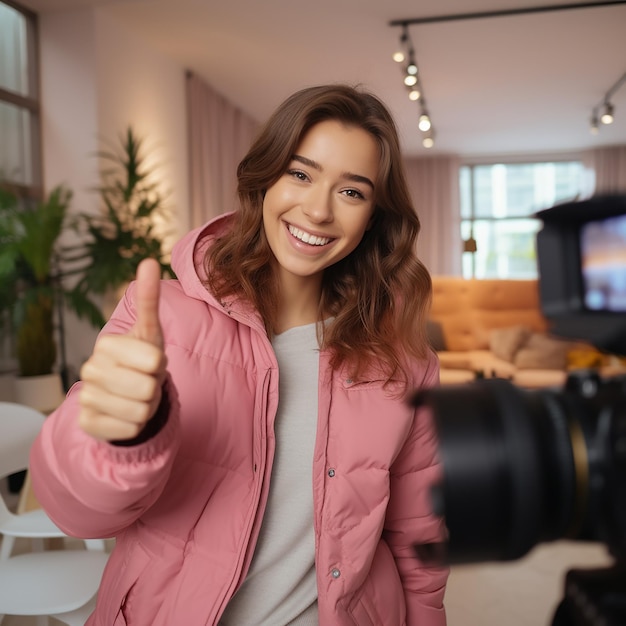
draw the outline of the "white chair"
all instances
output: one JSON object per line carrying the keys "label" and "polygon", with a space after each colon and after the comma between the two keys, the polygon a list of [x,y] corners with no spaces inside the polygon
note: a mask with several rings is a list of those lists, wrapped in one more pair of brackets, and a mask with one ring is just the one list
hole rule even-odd
{"label": "white chair", "polygon": [[[0,402],[0,480],[3,480],[10,475],[28,469],[30,449],[45,420],[45,415],[34,409],[24,405],[8,402]],[[16,538],[27,538],[31,540],[35,549],[43,550],[43,540],[47,538],[67,538],[66,534],[58,528],[41,508],[17,515],[12,513],[4,499],[0,494],[0,536],[2,540],[0,548],[0,562],[10,557]],[[101,541],[101,550],[106,545]]]}
{"label": "white chair", "polygon": [[[70,626],[82,626],[93,609],[101,577],[108,558],[105,541],[99,539],[83,540],[87,549],[42,550],[44,538],[68,538],[41,509],[17,515],[11,512],[0,495],[0,535],[2,542],[0,553],[0,623],[5,615],[38,616],[38,625],[48,624],[48,617],[53,617]],[[13,403],[0,402],[0,480],[11,474],[28,468],[29,450],[45,419],[43,414],[29,407]],[[16,539],[21,537],[40,543],[38,551],[11,556]]]}
{"label": "white chair", "polygon": [[27,616],[39,616],[38,626],[48,624],[47,617],[53,617],[69,626],[83,626],[95,606],[95,600],[104,568],[109,555],[100,549],[92,550],[67,549],[25,553],[0,562],[0,623],[4,615]]}

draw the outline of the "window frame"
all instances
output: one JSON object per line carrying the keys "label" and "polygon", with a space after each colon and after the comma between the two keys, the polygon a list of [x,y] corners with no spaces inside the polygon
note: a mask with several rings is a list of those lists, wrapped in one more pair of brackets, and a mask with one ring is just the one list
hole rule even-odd
{"label": "window frame", "polygon": [[[474,170],[478,167],[488,167],[498,165],[510,166],[523,165],[537,165],[559,163],[579,163],[584,170],[584,160],[579,152],[553,154],[535,155],[527,154],[469,158],[462,161],[459,167],[459,187],[461,188],[462,171],[469,169],[468,177],[469,181],[466,192],[469,197],[469,215],[464,216],[461,211],[463,207],[459,206],[459,225],[463,248],[462,255],[462,274],[465,278],[476,279],[476,253],[477,243],[474,237],[476,229],[475,224],[481,222],[486,222],[494,224],[502,224],[508,221],[522,221],[539,222],[532,214],[526,215],[488,216],[477,215],[475,199],[475,181]],[[467,276],[466,271],[465,254],[471,254],[470,270],[471,274]],[[469,236],[467,239],[464,233],[464,225],[469,223]],[[579,194],[582,193],[584,181],[580,180]],[[567,199],[559,200],[565,202]]]}
{"label": "window frame", "polygon": [[29,95],[25,96],[0,86],[0,102],[15,106],[23,111],[27,111],[30,124],[30,148],[32,173],[33,179],[31,184],[24,184],[13,181],[7,181],[20,196],[36,199],[41,199],[43,195],[42,131],[41,126],[40,76],[39,31],[38,17],[36,13],[17,3],[12,0],[0,0],[0,2],[20,13],[25,17],[26,29],[28,64],[28,89]]}

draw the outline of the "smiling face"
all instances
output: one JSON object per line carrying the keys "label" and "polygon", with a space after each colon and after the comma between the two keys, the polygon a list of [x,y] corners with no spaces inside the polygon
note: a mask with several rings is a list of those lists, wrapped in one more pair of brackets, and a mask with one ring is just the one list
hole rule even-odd
{"label": "smiling face", "polygon": [[266,192],[263,203],[263,224],[269,245],[278,263],[282,289],[321,289],[321,281],[324,270],[344,258],[356,248],[364,235],[374,211],[375,185],[379,169],[380,153],[376,140],[367,132],[359,127],[347,125],[335,120],[327,120],[314,125],[304,136],[283,175]]}

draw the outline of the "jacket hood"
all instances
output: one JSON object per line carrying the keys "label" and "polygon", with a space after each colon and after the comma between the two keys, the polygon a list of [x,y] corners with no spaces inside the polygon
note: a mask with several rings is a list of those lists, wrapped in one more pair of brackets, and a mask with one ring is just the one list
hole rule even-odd
{"label": "jacket hood", "polygon": [[215,240],[230,228],[234,220],[234,211],[220,215],[202,226],[192,230],[175,244],[172,253],[172,267],[185,294],[190,297],[206,302],[227,314],[250,326],[256,327],[265,334],[265,328],[263,322],[259,314],[250,303],[232,296],[220,301],[210,292],[206,285],[206,272],[204,264],[205,254]]}
{"label": "jacket hood", "polygon": [[234,213],[226,213],[215,218],[203,225],[192,230],[182,237],[175,245],[172,252],[172,267],[178,279],[186,294],[197,299],[211,302],[218,306],[222,306],[206,288],[206,273],[204,265],[204,258],[207,250],[215,239],[227,230],[232,225]]}

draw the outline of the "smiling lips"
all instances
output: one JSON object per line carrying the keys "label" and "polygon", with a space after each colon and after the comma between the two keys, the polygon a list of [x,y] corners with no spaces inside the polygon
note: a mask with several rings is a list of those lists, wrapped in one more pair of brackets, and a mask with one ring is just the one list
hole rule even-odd
{"label": "smiling lips", "polygon": [[323,237],[317,236],[306,232],[301,230],[290,224],[287,225],[289,231],[291,235],[300,241],[304,243],[308,244],[312,246],[323,246],[331,242],[333,238]]}

